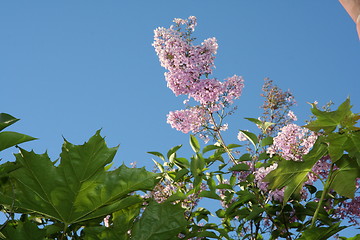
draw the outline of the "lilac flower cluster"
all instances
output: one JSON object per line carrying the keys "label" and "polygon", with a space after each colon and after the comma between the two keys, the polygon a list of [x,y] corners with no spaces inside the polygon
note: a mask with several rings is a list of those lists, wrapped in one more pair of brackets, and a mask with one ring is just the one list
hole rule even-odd
{"label": "lilac flower cluster", "polygon": [[214,61],[218,46],[216,38],[209,38],[205,40],[199,45],[194,45],[191,35],[195,28],[196,24],[196,17],[192,16],[187,19],[182,19],[178,18],[174,19],[176,25],[169,28],[160,27],[155,30],[154,42],[153,45],[160,61],[161,65],[169,71],[165,73],[166,84],[173,92],[176,96],[181,95],[188,95],[188,97],[193,99],[200,104],[189,109],[172,112],[168,114],[167,122],[174,128],[185,133],[191,132],[198,133],[202,131],[202,126],[207,126],[210,120],[210,114],[220,110],[232,103],[234,99],[239,98],[242,92],[244,85],[242,78],[235,75],[222,82],[214,78],[207,78],[215,66]]}
{"label": "lilac flower cluster", "polygon": [[305,128],[299,126],[295,124],[288,124],[282,128],[278,134],[273,140],[273,145],[268,148],[267,151],[271,156],[275,154],[279,154],[283,158],[287,160],[302,161],[302,156],[308,153],[317,139],[317,135],[309,130]]}
{"label": "lilac flower cluster", "polygon": [[356,196],[355,198],[343,203],[341,207],[337,208],[336,211],[337,215],[342,219],[346,219],[345,218],[349,219],[349,222],[354,223],[358,225],[360,222],[360,196]]}
{"label": "lilac flower cluster", "polygon": [[284,193],[284,188],[282,189],[278,189],[270,191],[268,189],[268,182],[264,182],[263,180],[267,175],[269,173],[277,168],[278,164],[276,163],[274,163],[274,164],[268,167],[261,167],[259,168],[254,172],[255,180],[257,186],[261,191],[265,193],[268,192],[269,194],[269,199],[282,202]]}

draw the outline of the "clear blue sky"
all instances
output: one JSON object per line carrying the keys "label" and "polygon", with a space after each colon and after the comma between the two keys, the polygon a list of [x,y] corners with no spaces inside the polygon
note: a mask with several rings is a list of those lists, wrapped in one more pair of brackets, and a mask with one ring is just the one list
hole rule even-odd
{"label": "clear blue sky", "polygon": [[[183,18],[193,15],[199,19],[195,35],[199,42],[208,37],[217,37],[219,46],[214,77],[221,79],[237,74],[245,78],[245,87],[242,98],[236,102],[239,108],[238,112],[229,119],[230,128],[226,142],[236,142],[237,129],[249,129],[251,125],[244,121],[243,117],[258,117],[262,100],[259,96],[264,77],[270,77],[283,89],[291,89],[299,104],[293,109],[300,119],[299,125],[310,115],[308,102],[318,101],[321,105],[331,100],[338,105],[350,95],[355,112],[360,112],[360,47],[354,23],[337,0],[273,1],[250,1],[240,0],[218,1],[212,0],[186,1],[94,1],[90,0],[68,1],[0,1],[0,78],[1,88],[0,101],[1,111],[22,119],[11,130],[22,132],[40,139],[21,146],[41,153],[47,150],[52,159],[56,159],[61,150],[62,136],[74,144],[81,144],[101,128],[109,146],[121,145],[115,161],[117,165],[136,161],[138,165],[152,169],[151,157],[146,151],[165,151],[178,144],[186,144],[182,153],[189,158],[188,136],[173,129],[166,123],[166,114],[170,111],[183,108],[182,97],[175,97],[167,87],[163,74],[165,70],[161,67],[152,46],[154,29],[159,26],[169,27],[174,17]],[[4,152],[2,158],[12,158]]]}

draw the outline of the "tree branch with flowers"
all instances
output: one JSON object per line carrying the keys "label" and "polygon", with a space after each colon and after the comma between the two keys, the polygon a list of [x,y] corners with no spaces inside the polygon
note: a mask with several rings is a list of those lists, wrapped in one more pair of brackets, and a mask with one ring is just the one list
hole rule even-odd
{"label": "tree branch with flowers", "polygon": [[[235,145],[226,143],[223,134],[228,128],[226,118],[235,112],[234,101],[240,98],[244,87],[244,79],[236,74],[221,81],[212,76],[218,45],[215,38],[209,38],[196,46],[193,34],[198,21],[193,15],[187,19],[174,19],[174,25],[168,28],[160,27],[156,29],[153,44],[162,66],[166,69],[165,78],[168,86],[176,96],[185,95],[184,109],[170,112],[167,116],[167,122],[177,130],[190,135],[189,143],[194,153],[187,158],[178,155],[182,145],[174,146],[165,154],[155,151],[149,152],[153,157],[157,170],[151,173],[143,168],[121,166],[113,170],[109,170],[118,147],[108,148],[99,131],[83,145],[74,145],[65,139],[59,159],[52,161],[46,153],[40,154],[20,148],[14,162],[7,162],[0,165],[0,204],[2,212],[7,216],[0,228],[0,239],[130,239],[134,240],[183,239],[247,239],[251,240],[268,239],[328,239],[332,237],[352,240],[360,238],[359,234],[351,238],[341,237],[341,231],[350,227],[359,229],[360,211],[359,179],[360,175],[360,128],[356,126],[360,115],[351,111],[350,99],[346,99],[336,110],[331,110],[331,103],[320,109],[316,102],[311,104],[312,118],[303,126],[296,124],[297,118],[291,108],[296,102],[291,92],[281,90],[270,78],[265,79],[261,95],[264,99],[260,118],[244,117],[258,128],[257,133],[240,128]],[[0,132],[0,150],[35,139],[26,135],[12,132]],[[0,114],[0,131],[19,120],[6,114]],[[204,140],[205,146],[201,148],[200,139]]]}

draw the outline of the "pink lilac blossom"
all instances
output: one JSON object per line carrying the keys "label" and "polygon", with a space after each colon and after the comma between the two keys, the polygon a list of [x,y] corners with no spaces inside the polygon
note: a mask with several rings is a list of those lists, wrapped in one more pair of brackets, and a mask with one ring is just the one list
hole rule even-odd
{"label": "pink lilac blossom", "polygon": [[244,81],[242,77],[240,76],[235,75],[232,77],[228,77],[230,78],[225,79],[224,86],[224,98],[226,102],[230,104],[234,102],[233,101],[234,99],[238,99],[241,95],[242,94],[242,90],[244,87]]}
{"label": "pink lilac blossom", "polygon": [[263,180],[267,175],[269,173],[277,168],[278,164],[276,163],[275,163],[270,166],[265,168],[266,167],[261,167],[259,168],[254,172],[255,180],[257,186],[262,192],[267,193],[268,191],[269,195],[269,199],[271,199],[277,201],[281,201],[283,200],[284,192],[284,188],[282,189],[277,189],[269,191],[268,188],[268,182],[263,181]]}
{"label": "pink lilac blossom", "polygon": [[336,212],[338,216],[342,219],[349,219],[347,220],[351,223],[359,224],[360,216],[360,196],[356,196],[355,198],[350,200],[351,201],[344,202],[342,206],[336,209]]}
{"label": "pink lilac blossom", "polygon": [[192,31],[195,29],[196,21],[196,17],[190,17],[189,20],[176,19],[174,20],[178,26],[178,31],[172,26],[168,29],[162,27],[158,28],[154,32],[154,41],[153,45],[160,61],[161,65],[169,71],[164,75],[168,83],[168,87],[173,91],[175,95],[188,94],[192,91],[192,85],[200,79],[201,75],[207,74],[211,74],[218,45],[215,38],[206,39],[201,45],[192,45],[188,35],[180,31],[180,26],[186,25],[186,31]]}
{"label": "pink lilac blossom", "polygon": [[313,167],[311,172],[307,175],[308,177],[308,181],[304,183],[306,184],[312,184],[320,178],[325,179],[328,177],[329,173],[332,163],[329,155],[327,155],[316,162],[316,163]]}
{"label": "pink lilac blossom", "polygon": [[296,121],[297,121],[297,117],[294,113],[294,112],[290,110],[288,113],[288,116],[291,120]]}
{"label": "pink lilac blossom", "polygon": [[[218,44],[216,38],[209,38],[205,40],[199,45],[194,45],[191,35],[194,30],[197,23],[195,16],[191,16],[187,19],[182,19],[178,18],[174,19],[176,25],[169,28],[158,27],[154,32],[154,39],[153,46],[159,58],[161,65],[169,71],[164,74],[168,86],[176,96],[181,95],[188,95],[188,99],[183,102],[187,104],[192,97],[200,105],[197,107],[168,113],[167,122],[174,128],[185,133],[191,132],[198,133],[205,129],[204,126],[213,125],[218,128],[216,125],[211,123],[210,114],[226,107],[241,95],[244,84],[242,77],[235,76],[225,79],[224,83],[214,78],[208,78],[215,67],[214,62],[216,52],[217,54]],[[223,125],[221,130],[225,129]]]}
{"label": "pink lilac blossom", "polygon": [[299,126],[295,124],[289,124],[281,128],[278,134],[273,140],[273,145],[268,148],[267,151],[271,156],[276,153],[282,157],[287,160],[302,161],[302,156],[308,153],[317,139],[317,135],[309,130],[305,128]]}
{"label": "pink lilac blossom", "polygon": [[193,107],[193,108],[171,112],[167,115],[167,121],[171,126],[173,128],[184,133],[188,133],[190,132],[197,133],[201,131],[203,126],[206,124],[207,118],[207,114],[205,110],[201,108],[197,107]]}

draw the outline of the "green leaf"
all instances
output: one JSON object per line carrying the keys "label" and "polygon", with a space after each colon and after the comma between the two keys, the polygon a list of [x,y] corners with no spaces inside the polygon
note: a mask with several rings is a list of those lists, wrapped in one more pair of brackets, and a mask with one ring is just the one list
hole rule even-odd
{"label": "green leaf", "polygon": [[0,131],[9,126],[20,120],[20,119],[15,118],[12,116],[8,114],[4,113],[0,113]]}
{"label": "green leaf", "polygon": [[255,148],[257,148],[258,140],[257,136],[253,133],[247,131],[241,130],[239,131],[242,132],[248,140],[252,143]]}
{"label": "green leaf", "polygon": [[2,233],[6,238],[6,239],[27,240],[38,240],[45,239],[46,231],[43,229],[39,229],[36,224],[27,220],[24,222],[18,221],[15,227],[9,224],[3,229],[2,228]]}
{"label": "green leaf", "polygon": [[354,198],[354,194],[356,190],[356,179],[360,177],[360,169],[357,163],[353,159],[346,155],[344,155],[341,159],[336,162],[338,169],[334,171],[333,176],[333,178],[331,182],[330,188],[334,190],[339,194],[346,197],[350,198]]}
{"label": "green leaf", "polygon": [[249,120],[249,121],[254,123],[264,132],[266,132],[267,128],[272,125],[274,125],[274,123],[268,122],[264,122],[258,119],[254,118],[244,118],[248,120]]}
{"label": "green leaf", "polygon": [[140,220],[136,222],[132,231],[132,240],[148,240],[171,239],[176,239],[178,234],[183,230],[184,230],[188,223],[185,219],[184,213],[184,209],[179,205],[174,205],[171,203],[166,202],[161,204],[156,203],[155,201],[151,201],[149,205],[146,208]]}
{"label": "green leaf", "polygon": [[158,157],[164,161],[165,161],[165,157],[163,156],[164,155],[159,152],[146,152],[148,153]]}
{"label": "green leaf", "polygon": [[[141,190],[152,190],[158,181],[158,174],[146,171],[145,169],[129,168],[124,165],[113,171],[105,171],[105,166],[111,162],[115,155],[117,148],[107,148],[104,140],[98,131],[88,142],[83,145],[74,145],[65,141],[61,155],[60,163],[57,167],[48,157],[46,153],[40,155],[20,149],[20,153],[16,155],[16,162],[22,167],[9,174],[15,181],[16,196],[14,204],[15,207],[44,215],[51,219],[60,221],[67,225],[104,216],[143,201],[139,196],[135,195],[130,196],[131,193]],[[13,192],[2,191],[1,195],[6,196],[0,198],[1,203],[5,204],[9,204],[8,199],[13,197]]]}
{"label": "green leaf", "polygon": [[286,186],[284,196],[283,204],[286,204],[289,199],[293,194],[298,195],[304,183],[307,179],[307,175],[311,170],[315,163],[322,157],[326,154],[327,150],[327,146],[324,144],[322,144],[322,139],[320,136],[317,141],[314,145],[312,150],[308,154],[303,156],[303,162],[295,161],[283,160],[278,163],[278,167],[272,171],[265,177],[264,181],[269,182],[269,188],[272,190],[276,189],[280,189]]}
{"label": "green leaf", "polygon": [[210,151],[219,149],[223,148],[221,146],[213,145],[208,145],[204,147],[202,151],[203,154]]}
{"label": "green leaf", "polygon": [[318,131],[322,129],[327,133],[333,132],[337,127],[344,128],[350,130],[356,130],[360,129],[354,126],[360,118],[360,116],[351,112],[352,107],[350,104],[350,100],[349,97],[346,101],[341,104],[336,111],[323,111],[319,110],[315,104],[312,104],[312,113],[318,118],[315,120],[304,126],[313,131]]}
{"label": "green leaf", "polygon": [[242,147],[242,145],[236,144],[230,144],[226,147],[229,149],[238,148],[238,147]]}
{"label": "green leaf", "polygon": [[25,142],[37,139],[20,133],[15,132],[11,132],[5,131],[7,132],[0,132],[0,151],[19,144]]}
{"label": "green leaf", "polygon": [[265,147],[263,146],[272,145],[273,143],[273,138],[269,136],[270,137],[265,137],[265,138],[261,140],[260,145],[260,146]]}
{"label": "green leaf", "polygon": [[215,191],[201,191],[199,195],[199,197],[204,197],[212,199],[221,200],[220,196],[218,195],[217,195]]}
{"label": "green leaf", "polygon": [[191,158],[191,160],[190,169],[193,175],[193,176],[197,176],[202,173],[203,170],[205,166],[205,161],[203,157],[202,157],[200,153],[197,153],[196,155]]}
{"label": "green leaf", "polygon": [[175,158],[174,161],[175,165],[176,165],[181,168],[189,168],[190,166],[190,165],[189,161],[185,158]]}
{"label": "green leaf", "polygon": [[249,170],[249,165],[248,165],[244,163],[240,163],[238,164],[237,164],[233,166],[230,168],[229,167],[229,171],[245,171]]}
{"label": "green leaf", "polygon": [[167,154],[167,158],[170,159],[173,154],[177,152],[177,150],[179,150],[182,146],[183,145],[180,145],[176,146],[170,149]]}
{"label": "green leaf", "polygon": [[301,240],[326,240],[328,239],[332,236],[338,232],[348,227],[346,226],[341,226],[340,228],[340,222],[337,223],[329,227],[319,227],[306,229],[303,233],[302,231],[302,236],[298,239]]}
{"label": "green leaf", "polygon": [[200,151],[200,145],[196,137],[192,135],[190,135],[190,145],[194,152],[196,153]]}

